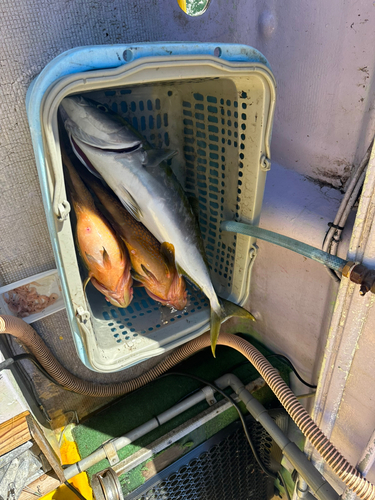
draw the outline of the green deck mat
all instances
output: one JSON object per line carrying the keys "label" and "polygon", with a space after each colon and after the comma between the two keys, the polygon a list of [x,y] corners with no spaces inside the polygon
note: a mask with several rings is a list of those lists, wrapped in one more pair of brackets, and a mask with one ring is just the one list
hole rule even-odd
{"label": "green deck mat", "polygon": [[[202,386],[200,382],[191,379],[171,375],[171,376],[156,380],[144,387],[130,394],[124,396],[100,412],[90,417],[74,428],[73,435],[78,447],[80,455],[83,459],[110,439],[123,435],[176,404],[180,400]],[[213,381],[226,373],[233,373],[239,377],[243,383],[247,384],[260,376],[252,365],[239,353],[235,350],[224,346],[217,346],[217,357],[213,359],[210,347],[203,350],[173,368],[173,371],[189,373],[200,377],[208,381]],[[203,401],[175,418],[117,452],[121,461],[122,460],[208,408],[207,402]],[[198,439],[194,437],[194,442],[187,436],[182,444],[188,451],[230,423],[238,417],[235,408],[231,408],[206,424]],[[126,491],[131,491],[142,483],[141,465],[120,479]],[[279,407],[280,405],[271,390],[266,386],[253,394],[268,408]],[[288,382],[290,370],[288,366],[273,356],[269,361],[280,373],[284,380]],[[237,335],[251,342],[266,357],[272,355],[271,351],[266,348],[252,337],[246,334]],[[107,460],[103,460],[87,471],[90,478],[94,474],[110,466]],[[216,395],[217,400],[221,399],[221,395]],[[232,391],[228,389],[228,394]]]}

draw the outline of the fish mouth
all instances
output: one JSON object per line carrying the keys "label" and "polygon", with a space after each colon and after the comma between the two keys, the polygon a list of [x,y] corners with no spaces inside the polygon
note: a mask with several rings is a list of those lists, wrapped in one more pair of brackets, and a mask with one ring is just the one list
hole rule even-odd
{"label": "fish mouth", "polygon": [[132,288],[133,281],[130,275],[130,278],[124,275],[120,280],[118,285],[115,290],[110,290],[92,277],[91,281],[94,287],[105,296],[105,299],[113,305],[120,308],[125,308],[129,306],[133,298],[133,286]]}
{"label": "fish mouth", "polygon": [[186,307],[187,303],[187,291],[185,291],[182,297],[176,297],[164,299],[161,298],[151,292],[146,288],[146,291],[149,296],[154,300],[165,306],[173,307],[178,310],[182,310]]}

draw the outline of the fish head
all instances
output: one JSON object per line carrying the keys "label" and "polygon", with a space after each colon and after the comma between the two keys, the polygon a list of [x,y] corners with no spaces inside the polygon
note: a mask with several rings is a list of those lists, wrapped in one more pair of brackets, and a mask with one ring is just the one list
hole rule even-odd
{"label": "fish head", "polygon": [[173,307],[178,310],[182,310],[186,307],[187,303],[188,296],[186,288],[186,283],[183,277],[176,272],[170,288],[168,294],[167,301],[168,305]]}
{"label": "fish head", "polygon": [[125,150],[118,151],[105,149],[88,144],[71,134],[70,140],[75,154],[91,173],[98,177],[102,177],[112,189],[116,192],[116,188],[121,184],[121,180],[128,170],[139,170],[147,159],[147,155],[142,146],[140,146],[135,149],[127,151]]}
{"label": "fish head", "polygon": [[103,294],[108,302],[115,306],[120,308],[124,308],[128,307],[131,302],[133,298],[133,281],[132,277],[130,273],[130,265],[125,267],[125,269],[117,284],[110,290],[98,281],[96,278],[92,277],[91,281],[95,288]]}
{"label": "fish head", "polygon": [[162,293],[165,291],[160,288],[162,287],[149,286],[145,285],[146,292],[151,298],[162,305],[172,307],[178,310],[182,310],[186,307],[188,298],[187,294],[186,285],[184,278],[176,273],[174,277],[167,293]]}
{"label": "fish head", "polygon": [[103,105],[85,97],[81,96],[71,96],[63,99],[59,108],[60,114],[65,127],[70,137],[76,138],[84,143],[100,149],[121,150],[131,150],[140,146],[142,141],[131,129],[128,125],[121,117],[109,110]]}

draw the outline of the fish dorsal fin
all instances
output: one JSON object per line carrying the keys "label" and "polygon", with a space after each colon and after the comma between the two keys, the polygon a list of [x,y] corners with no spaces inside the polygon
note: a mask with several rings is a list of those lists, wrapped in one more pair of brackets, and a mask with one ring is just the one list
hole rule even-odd
{"label": "fish dorsal fin", "polygon": [[166,242],[165,242],[161,244],[160,251],[162,255],[167,268],[167,272],[169,273],[173,273],[176,268],[175,263],[175,252],[174,245],[170,243]]}
{"label": "fish dorsal fin", "polygon": [[157,166],[163,161],[167,160],[171,158],[177,154],[177,150],[165,150],[151,149],[146,151],[145,159],[143,165],[147,168],[152,168]]}
{"label": "fish dorsal fin", "polygon": [[128,211],[136,220],[140,221],[142,214],[141,208],[139,206],[136,201],[123,184],[121,184],[119,188],[120,188],[120,197],[119,195],[120,200],[124,206]]}

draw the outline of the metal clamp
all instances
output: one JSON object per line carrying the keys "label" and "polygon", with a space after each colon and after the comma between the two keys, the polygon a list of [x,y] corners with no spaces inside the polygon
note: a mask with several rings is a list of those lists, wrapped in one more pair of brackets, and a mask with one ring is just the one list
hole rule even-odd
{"label": "metal clamp", "polygon": [[260,159],[260,166],[263,171],[269,171],[271,168],[271,160],[264,155],[262,155]]}
{"label": "metal clamp", "polygon": [[206,386],[201,389],[205,396],[207,402],[210,406],[214,405],[217,401],[215,398],[214,394],[214,390],[210,387]]}
{"label": "metal clamp", "polygon": [[118,456],[116,448],[113,442],[109,441],[102,446],[108,460],[111,466],[117,464],[120,460]]}

